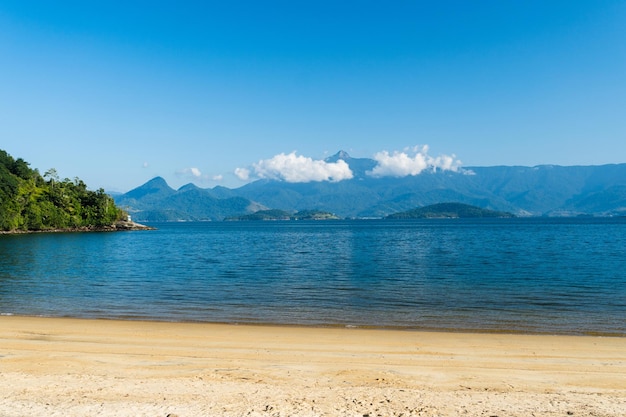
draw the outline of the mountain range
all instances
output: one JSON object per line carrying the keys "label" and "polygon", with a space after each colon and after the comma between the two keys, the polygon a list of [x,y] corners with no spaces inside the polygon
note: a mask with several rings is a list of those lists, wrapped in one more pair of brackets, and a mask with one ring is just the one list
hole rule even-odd
{"label": "mountain range", "polygon": [[345,161],[353,173],[352,179],[335,182],[324,181],[300,183],[292,183],[280,180],[261,179],[235,189],[223,187],[203,188],[188,184],[176,190],[170,187],[163,178],[157,177],[124,194],[114,196],[117,205],[127,210],[137,221],[166,221],[221,220],[227,217],[243,215],[266,209],[278,209],[293,212],[307,210],[322,210],[347,218],[380,218],[391,214],[438,203],[453,202],[468,204],[491,210],[504,211],[520,216],[626,216],[626,163],[595,166],[569,166],[543,165],[532,167],[516,166],[468,167],[456,171],[446,170],[427,170],[417,175],[401,177],[374,177],[368,174],[377,164],[376,160],[365,158],[353,158],[343,150],[325,160],[327,162]]}

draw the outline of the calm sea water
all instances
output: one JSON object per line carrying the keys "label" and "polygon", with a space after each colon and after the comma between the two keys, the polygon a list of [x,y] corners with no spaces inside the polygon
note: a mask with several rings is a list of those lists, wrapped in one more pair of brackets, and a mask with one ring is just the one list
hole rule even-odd
{"label": "calm sea water", "polygon": [[105,233],[62,233],[0,236],[0,314],[217,322],[390,327],[426,329],[612,334],[626,335],[626,219],[515,219],[392,221],[376,220],[346,221],[170,223],[155,224],[157,231]]}

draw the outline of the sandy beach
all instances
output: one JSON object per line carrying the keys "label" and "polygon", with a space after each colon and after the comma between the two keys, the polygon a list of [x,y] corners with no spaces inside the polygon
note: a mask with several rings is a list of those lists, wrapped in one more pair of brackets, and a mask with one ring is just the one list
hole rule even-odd
{"label": "sandy beach", "polygon": [[626,416],[626,338],[429,332],[332,328],[313,328],[41,318],[5,316],[0,317],[0,417],[35,416],[422,416]]}

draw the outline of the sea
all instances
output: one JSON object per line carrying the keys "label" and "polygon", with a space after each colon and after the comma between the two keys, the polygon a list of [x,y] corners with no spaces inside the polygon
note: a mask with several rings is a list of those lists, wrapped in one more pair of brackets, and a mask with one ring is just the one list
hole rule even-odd
{"label": "sea", "polygon": [[462,219],[205,222],[151,223],[155,231],[68,233],[45,233],[0,235],[0,315],[201,322],[380,328],[416,330],[605,335],[626,336],[626,218],[516,218],[512,219]]}

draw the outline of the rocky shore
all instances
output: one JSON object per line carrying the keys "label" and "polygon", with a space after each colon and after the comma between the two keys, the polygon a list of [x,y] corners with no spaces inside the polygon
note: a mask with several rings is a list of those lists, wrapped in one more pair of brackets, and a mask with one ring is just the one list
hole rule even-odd
{"label": "rocky shore", "polygon": [[148,226],[131,221],[119,221],[111,226],[111,231],[118,231],[139,230],[156,230],[154,227]]}

